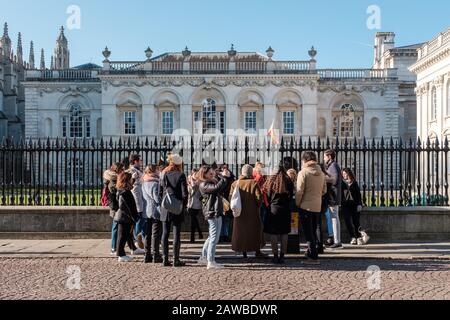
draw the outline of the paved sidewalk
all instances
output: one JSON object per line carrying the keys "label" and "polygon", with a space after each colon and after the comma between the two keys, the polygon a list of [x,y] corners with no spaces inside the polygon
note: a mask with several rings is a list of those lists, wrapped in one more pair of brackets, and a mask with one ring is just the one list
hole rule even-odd
{"label": "paved sidewalk", "polygon": [[[46,258],[50,257],[57,258],[100,258],[113,257],[110,253],[110,240],[98,239],[90,240],[0,240],[0,258]],[[354,259],[435,259],[450,260],[450,242],[440,243],[435,242],[423,243],[417,243],[404,242],[400,243],[389,243],[371,244],[364,246],[356,246],[344,245],[344,250],[334,251],[328,251],[320,258],[325,259],[329,258]],[[193,244],[186,242],[182,242],[182,258],[187,259],[195,259],[199,257],[203,242],[198,241],[197,243]],[[224,259],[237,258],[236,254],[232,251],[230,244],[219,244],[217,252],[218,259]],[[302,254],[298,255],[290,255],[286,258],[291,259],[301,258]],[[270,246],[268,245],[263,251],[270,254]],[[304,252],[305,248],[303,245],[301,251]]]}

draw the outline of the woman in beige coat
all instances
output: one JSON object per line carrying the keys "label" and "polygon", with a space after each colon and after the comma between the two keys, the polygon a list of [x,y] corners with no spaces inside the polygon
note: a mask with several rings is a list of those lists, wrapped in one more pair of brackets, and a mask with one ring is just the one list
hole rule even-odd
{"label": "woman in beige coat", "polygon": [[237,185],[239,188],[242,206],[241,216],[234,218],[233,226],[232,243],[232,250],[236,252],[242,252],[244,257],[247,258],[247,252],[256,252],[256,257],[264,257],[261,251],[263,243],[263,235],[262,224],[260,214],[260,207],[262,203],[262,193],[258,184],[252,177],[253,169],[251,165],[245,165],[242,169],[242,174],[240,178],[232,184],[230,192],[230,199]]}

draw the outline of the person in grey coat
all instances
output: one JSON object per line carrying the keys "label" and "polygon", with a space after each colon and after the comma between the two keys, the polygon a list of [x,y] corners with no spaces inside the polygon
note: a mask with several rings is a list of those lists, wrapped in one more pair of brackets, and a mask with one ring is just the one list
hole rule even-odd
{"label": "person in grey coat", "polygon": [[147,220],[146,240],[145,247],[146,252],[144,260],[144,263],[159,263],[164,262],[160,253],[160,246],[162,233],[161,210],[161,189],[158,168],[154,165],[150,165],[145,168],[144,173],[142,186],[145,203],[145,212]]}
{"label": "person in grey coat", "polygon": [[141,170],[142,165],[142,161],[140,155],[136,154],[131,154],[129,160],[130,158],[130,166],[128,170],[126,170],[132,174],[133,183],[133,187],[131,191],[134,197],[138,214],[137,220],[134,227],[134,237],[137,242],[137,246],[142,249],[144,248],[143,238],[145,237],[146,229],[146,218],[143,213],[145,209],[144,206],[145,205],[143,196],[142,187],[142,180],[143,174]]}
{"label": "person in grey coat", "polygon": [[341,229],[340,224],[339,213],[342,201],[342,179],[341,170],[339,166],[336,162],[336,154],[334,150],[327,150],[324,154],[324,158],[326,174],[326,182],[330,187],[328,191],[328,195],[329,203],[328,203],[332,221],[334,240],[334,244],[330,245],[330,249],[335,250],[343,248],[341,241]]}

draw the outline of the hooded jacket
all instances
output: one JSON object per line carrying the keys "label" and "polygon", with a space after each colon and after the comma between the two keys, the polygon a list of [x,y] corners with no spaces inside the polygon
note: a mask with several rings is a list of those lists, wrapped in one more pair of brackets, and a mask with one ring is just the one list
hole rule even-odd
{"label": "hooded jacket", "polygon": [[161,190],[159,177],[156,175],[152,176],[144,176],[143,181],[142,187],[143,191],[143,196],[146,204],[145,207],[145,211],[147,218],[151,218],[156,220],[160,220],[161,216]]}
{"label": "hooded jacket", "polygon": [[322,200],[322,196],[326,193],[327,189],[325,178],[325,175],[322,171],[321,167],[315,161],[307,162],[298,175],[297,182],[297,192],[295,198],[297,207],[307,211],[314,212],[321,212]]}

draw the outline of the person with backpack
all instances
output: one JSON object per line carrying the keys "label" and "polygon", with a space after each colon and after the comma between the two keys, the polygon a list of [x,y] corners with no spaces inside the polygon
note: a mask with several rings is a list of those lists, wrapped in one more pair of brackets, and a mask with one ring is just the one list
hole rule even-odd
{"label": "person with backpack", "polygon": [[110,215],[113,220],[112,224],[111,233],[111,254],[116,254],[117,242],[117,235],[118,225],[114,218],[115,213],[118,209],[118,203],[116,199],[116,193],[117,191],[116,186],[118,175],[123,172],[124,168],[122,163],[118,162],[113,164],[110,168],[103,173],[103,178],[104,186],[102,190],[102,197],[101,201],[103,206],[109,207],[110,211]]}
{"label": "person with backpack", "polygon": [[351,169],[345,168],[342,172],[343,180],[345,181],[344,186],[343,198],[342,205],[342,210],[347,230],[351,239],[350,245],[357,245],[363,243],[361,236],[360,229],[360,214],[362,210],[362,206],[361,193],[360,188]]}
{"label": "person with backpack", "polygon": [[190,242],[195,244],[195,233],[198,231],[199,239],[203,239],[203,236],[198,219],[198,215],[202,212],[201,194],[199,188],[200,182],[196,176],[199,170],[195,169],[191,171],[191,175],[188,178],[188,190],[189,194],[188,203],[187,207],[191,222],[191,229]]}
{"label": "person with backpack", "polygon": [[181,226],[184,221],[184,215],[186,211],[188,199],[187,179],[183,171],[183,161],[181,156],[177,154],[171,154],[169,157],[169,165],[164,170],[162,174],[161,183],[163,190],[163,196],[161,208],[161,220],[163,223],[163,232],[162,236],[163,248],[163,266],[171,266],[172,264],[169,260],[169,238],[171,226],[173,228],[174,237],[173,242],[173,267],[181,267],[186,264],[180,260],[181,236]]}
{"label": "person with backpack", "polygon": [[334,150],[327,150],[324,154],[324,162],[326,173],[326,177],[325,175],[326,182],[330,187],[328,191],[329,210],[331,215],[334,239],[334,243],[328,247],[332,250],[336,250],[343,249],[341,241],[341,231],[339,213],[341,209],[342,195],[342,181],[341,170],[339,166],[336,162],[336,154]]}
{"label": "person with backpack", "polygon": [[130,165],[127,171],[131,173],[133,178],[133,187],[132,192],[135,200],[138,213],[138,217],[135,225],[134,226],[134,237],[136,242],[136,246],[141,249],[144,249],[144,241],[146,230],[146,224],[147,220],[144,214],[145,206],[142,190],[142,180],[143,172],[141,171],[142,165],[142,161],[140,155],[136,154],[131,154],[129,158]]}
{"label": "person with backpack", "polygon": [[[273,257],[272,262],[276,264],[284,264],[284,257],[287,252],[288,240],[288,235],[291,230],[291,203],[294,193],[294,185],[291,179],[286,173],[284,166],[280,165],[275,175],[271,176],[265,183],[264,187],[267,192],[267,195],[269,203],[268,212],[264,225],[264,232],[270,235]],[[281,246],[279,252],[278,247],[279,242]]]}
{"label": "person with backpack", "polygon": [[132,250],[132,254],[135,255],[138,253],[137,249],[134,244],[132,232],[133,225],[137,218],[138,212],[133,195],[131,191],[133,187],[132,174],[128,172],[122,172],[118,177],[116,186],[117,188],[117,193],[118,209],[115,213],[114,219],[118,225],[117,254],[119,262],[128,262],[132,261],[132,257],[126,255],[124,248],[127,243]]}
{"label": "person with backpack", "polygon": [[222,192],[227,186],[230,173],[228,170],[224,170],[216,176],[215,170],[210,166],[203,166],[198,173],[198,179],[200,182],[199,189],[202,195],[203,205],[202,209],[204,217],[208,222],[209,226],[209,236],[203,247],[202,254],[199,260],[199,264],[206,264],[208,269],[218,269],[223,268],[223,265],[216,263],[215,258],[216,247],[219,242],[222,224],[222,219],[224,212],[223,199]]}
{"label": "person with backpack", "polygon": [[144,169],[143,184],[142,182],[143,195],[145,202],[145,206],[147,221],[146,226],[147,224],[145,247],[145,254],[144,263],[161,263],[163,260],[160,251],[160,246],[162,233],[161,212],[161,189],[158,169],[156,165],[149,165]]}

